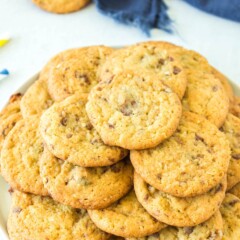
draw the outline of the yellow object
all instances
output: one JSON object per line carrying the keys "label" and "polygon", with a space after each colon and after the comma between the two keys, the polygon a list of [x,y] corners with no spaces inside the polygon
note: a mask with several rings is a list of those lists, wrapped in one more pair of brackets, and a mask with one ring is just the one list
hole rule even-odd
{"label": "yellow object", "polygon": [[9,41],[9,39],[0,39],[0,47],[1,47],[8,43]]}

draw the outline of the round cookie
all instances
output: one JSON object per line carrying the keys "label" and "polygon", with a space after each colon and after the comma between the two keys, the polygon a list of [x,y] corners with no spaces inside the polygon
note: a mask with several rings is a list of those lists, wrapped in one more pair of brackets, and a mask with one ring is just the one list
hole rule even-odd
{"label": "round cookie", "polygon": [[234,186],[234,187],[229,190],[229,194],[230,193],[238,197],[239,199],[240,197],[240,182],[238,183]]}
{"label": "round cookie", "polygon": [[32,115],[40,115],[48,108],[53,104],[53,101],[49,95],[46,81],[39,79],[30,86],[24,95],[20,103],[21,111],[24,118],[26,118]]}
{"label": "round cookie", "polygon": [[168,49],[160,47],[161,46],[157,44],[142,43],[130,46],[118,50],[113,53],[105,63],[99,71],[101,79],[106,81],[110,79],[115,75],[129,70],[136,71],[140,74],[146,72],[154,75],[170,88],[178,95],[180,99],[183,97],[186,88],[187,82],[186,75],[180,62],[175,58],[175,54],[168,52]]}
{"label": "round cookie", "polygon": [[38,130],[39,119],[35,116],[24,120],[23,119],[19,121],[10,132],[5,140],[1,153],[1,166],[2,174],[6,181],[14,188],[22,191],[27,192],[33,193],[39,195],[48,195],[48,191],[44,188],[42,180],[40,176],[38,163],[41,155],[43,151],[43,146],[39,131]]}
{"label": "round cookie", "polygon": [[220,81],[213,73],[213,68],[203,56],[194,51],[187,50],[183,48],[169,43],[163,42],[150,42],[144,44],[149,44],[167,51],[177,59],[181,64],[186,74],[188,84],[185,93],[184,97],[182,101],[184,109],[203,116],[213,123],[219,128],[224,122],[226,118],[229,108],[229,101],[228,96],[223,86]]}
{"label": "round cookie", "polygon": [[168,194],[164,193],[149,185],[136,173],[134,175],[134,187],[138,200],[142,205],[152,216],[160,221],[165,223],[169,225],[180,227],[184,227],[195,226],[209,219],[219,208],[225,196],[226,186],[227,188],[226,176],[222,181],[222,182],[205,194],[194,197],[184,198],[175,197]]}
{"label": "round cookie", "polygon": [[240,199],[237,197],[233,195],[228,193],[226,196],[220,209],[221,215],[222,213],[223,223],[223,232],[224,232],[222,240],[239,240],[240,238],[240,227],[239,229],[240,223]]}
{"label": "round cookie", "polygon": [[227,118],[224,124],[221,128],[221,129],[225,134],[228,140],[229,140],[231,151],[231,157],[227,174],[227,180],[228,184],[227,188],[228,190],[232,188],[233,186],[239,182],[240,182],[240,119],[231,114],[228,114]]}
{"label": "round cookie", "polygon": [[149,236],[141,238],[127,238],[127,240],[221,240],[223,235],[223,223],[221,215],[219,211],[217,211],[210,219],[205,222],[194,227],[190,227],[178,228],[169,226],[163,229],[159,232]]}
{"label": "round cookie", "polygon": [[61,14],[63,14],[77,11],[86,6],[90,1],[91,0],[70,0],[72,1],[66,0],[32,0],[34,4],[35,4],[42,9],[46,11]]}
{"label": "round cookie", "polygon": [[139,203],[133,190],[124,197],[109,207],[101,210],[88,210],[90,217],[95,224],[102,230],[118,236],[125,237],[142,237],[157,232],[161,229],[165,227],[166,225],[158,221],[149,215],[143,207]]}
{"label": "round cookie", "polygon": [[151,185],[161,191],[177,197],[189,197],[204,194],[218,184],[226,174],[230,158],[230,150],[229,143],[225,135],[217,129],[217,127],[201,116],[188,112],[183,112],[183,115],[179,125],[175,133],[168,139],[156,147],[155,148],[138,151],[131,151],[130,156],[131,161],[137,173],[141,175],[144,180]]}
{"label": "round cookie", "polygon": [[141,74],[130,71],[126,71],[115,75],[111,80],[100,82],[97,86],[93,88],[89,95],[88,102],[86,106],[87,113],[92,124],[99,133],[105,144],[122,147],[128,149],[143,149],[153,147],[169,137],[173,134],[177,127],[181,116],[181,104],[179,99],[175,93],[169,88],[162,84],[156,75],[150,74]]}
{"label": "round cookie", "polygon": [[57,158],[53,155],[45,148],[45,149],[40,161],[40,170],[43,181],[46,188],[55,200],[64,204],[77,208],[98,209],[107,207],[119,199],[127,193],[132,186],[133,170],[129,160],[123,160],[111,166],[94,168],[85,168],[74,165],[66,161],[63,161]]}
{"label": "round cookie", "polygon": [[15,93],[17,94],[13,94],[10,98],[6,106],[1,110],[0,115],[0,122],[4,121],[7,118],[11,115],[17,113],[21,112],[20,111],[20,103],[22,96],[22,94],[20,93]]}
{"label": "round cookie", "polygon": [[9,216],[7,224],[8,232],[11,240],[27,240],[31,239],[38,240],[83,240],[87,239],[102,240],[110,239],[110,235],[98,229],[88,216],[86,210],[72,208],[58,203],[47,197],[43,197],[15,191],[12,194],[12,202]]}
{"label": "round cookie", "polygon": [[234,100],[233,101],[230,105],[230,107],[229,112],[236,116],[236,117],[240,118],[240,97],[238,96],[234,96]]}
{"label": "round cookie", "polygon": [[219,71],[213,67],[212,66],[212,70],[215,77],[219,79],[225,90],[228,96],[230,103],[232,103],[234,99],[234,95],[232,87],[229,82],[228,78],[223,74]]}
{"label": "round cookie", "polygon": [[61,53],[56,56],[55,62],[52,66],[49,79],[48,80],[48,86],[50,94],[55,101],[60,101],[71,95],[78,93],[86,93],[90,92],[91,88],[99,82],[99,78],[97,74],[98,67],[102,65],[110,54],[113,52],[113,49],[108,47],[102,46],[91,46],[93,47],[88,47],[76,49],[72,49],[65,51]]}
{"label": "round cookie", "polygon": [[49,150],[57,157],[63,160],[66,160],[71,163],[84,167],[96,167],[112,165],[122,159],[127,155],[128,151],[121,148],[108,146],[103,143],[99,135],[90,122],[85,109],[85,105],[87,101],[87,95],[83,94],[78,94],[71,96],[63,101],[55,104],[41,115],[40,128],[42,136]]}

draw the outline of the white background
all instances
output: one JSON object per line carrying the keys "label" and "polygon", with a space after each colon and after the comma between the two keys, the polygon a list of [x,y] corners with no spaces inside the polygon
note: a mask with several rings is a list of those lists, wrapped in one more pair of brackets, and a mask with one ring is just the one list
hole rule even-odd
{"label": "white background", "polygon": [[146,37],[140,30],[117,23],[113,20],[97,12],[96,8],[93,4],[79,12],[65,15],[58,15],[45,12],[39,9],[32,4],[31,0],[0,0],[0,35],[7,32],[12,36],[11,42],[2,48],[0,48],[0,69],[7,68],[11,71],[11,76],[0,83],[0,108],[11,94],[31,76],[42,68],[49,58],[60,51],[69,48],[95,44],[103,44],[117,46],[143,41],[152,40],[165,40],[180,44],[196,50],[206,56],[210,62],[234,81],[240,83],[240,24],[213,16],[196,9],[184,2],[177,0],[168,0],[167,2],[170,7],[170,14],[174,22],[174,27],[177,33],[174,35],[170,35],[158,30],[153,30],[151,38]]}
{"label": "white background", "polygon": [[[8,32],[12,38],[11,42],[2,48],[0,48],[0,69],[7,68],[11,71],[11,76],[0,83],[0,109],[11,94],[15,91],[30,77],[40,70],[50,57],[62,50],[69,48],[89,45],[104,44],[112,46],[120,46],[141,41],[154,40],[165,40],[179,44],[198,51],[208,58],[211,64],[218,68],[235,82],[240,83],[240,24],[219,18],[200,11],[179,0],[168,0],[167,2],[170,7],[170,15],[174,21],[174,27],[177,33],[173,35],[167,34],[159,30],[153,30],[151,38],[146,37],[141,31],[135,28],[122,25],[109,18],[98,13],[93,4],[81,11],[76,13],[65,15],[57,15],[44,12],[33,5],[30,0],[0,0],[0,35]],[[7,209],[6,209],[1,213],[6,217]],[[0,231],[0,240],[4,239]],[[0,194],[1,203],[4,202]],[[4,205],[0,207],[4,210]]]}

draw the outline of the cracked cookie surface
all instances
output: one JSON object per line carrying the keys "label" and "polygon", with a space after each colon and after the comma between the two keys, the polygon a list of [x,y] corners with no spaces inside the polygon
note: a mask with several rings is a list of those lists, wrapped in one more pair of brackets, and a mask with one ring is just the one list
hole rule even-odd
{"label": "cracked cookie surface", "polygon": [[229,193],[227,193],[222,205],[221,206],[220,211],[222,215],[223,221],[223,230],[224,234],[222,239],[225,240],[239,240],[240,238],[240,227],[239,229],[240,223],[240,199],[237,197]]}
{"label": "cracked cookie surface", "polygon": [[104,144],[99,135],[90,122],[85,109],[85,105],[87,101],[87,95],[83,94],[78,94],[71,96],[63,101],[55,104],[41,115],[40,128],[42,136],[48,148],[54,155],[63,160],[66,160],[74,164],[84,167],[95,167],[111,165],[122,159],[127,155],[128,151],[124,149],[117,147],[108,146]]}
{"label": "cracked cookie surface", "polygon": [[228,114],[227,118],[224,124],[221,128],[221,129],[225,134],[230,144],[231,152],[231,158],[229,164],[227,175],[227,179],[228,185],[227,190],[231,189],[234,185],[240,182],[240,119],[231,114]]}
{"label": "cracked cookie surface", "polygon": [[174,196],[185,197],[200,195],[207,192],[219,183],[227,172],[230,158],[230,150],[229,143],[225,135],[217,129],[217,127],[201,116],[188,112],[183,112],[183,115],[179,125],[175,133],[169,138],[155,148],[137,151],[130,151],[130,157],[131,161],[137,173],[141,175],[146,182],[163,192],[165,192]]}
{"label": "cracked cookie surface", "polygon": [[55,101],[60,101],[71,95],[78,93],[88,93],[94,85],[95,86],[99,81],[99,78],[97,73],[100,66],[104,63],[107,58],[113,51],[113,49],[108,47],[102,46],[93,46],[89,47],[74,49],[67,50],[59,54],[55,57],[54,64],[52,64],[51,70],[48,81],[48,86],[50,94]]}
{"label": "cracked cookie surface", "polygon": [[99,240],[105,240],[110,239],[110,235],[98,229],[88,216],[86,210],[78,209],[74,209],[68,206],[63,205],[54,201],[48,197],[43,197],[15,191],[12,194],[12,202],[7,225],[10,238],[13,240],[30,240],[28,239],[41,240],[80,240],[90,239]]}
{"label": "cracked cookie surface", "polygon": [[41,155],[43,151],[43,147],[42,140],[38,128],[39,120],[36,116],[18,121],[14,128],[10,132],[4,142],[3,147],[1,153],[1,166],[2,174],[5,179],[12,187],[25,192],[28,192],[40,195],[48,195],[47,191],[44,187],[40,175],[38,162]]}
{"label": "cracked cookie surface", "polygon": [[139,201],[146,210],[154,217],[160,221],[165,223],[169,225],[180,227],[184,227],[195,226],[209,219],[219,208],[224,198],[227,185],[226,176],[224,178],[218,185],[206,193],[195,197],[183,198],[175,197],[160,191],[146,183],[136,172],[134,175],[134,187],[137,197]]}
{"label": "cracked cookie surface", "polygon": [[178,95],[180,99],[183,97],[186,87],[187,82],[185,73],[180,62],[176,60],[174,53],[169,53],[167,49],[160,48],[156,43],[156,45],[145,43],[141,43],[120,49],[114,52],[105,63],[99,71],[101,79],[105,81],[113,77],[111,75],[115,75],[127,70],[134,70],[140,73],[145,72],[155,75],[159,79],[166,85],[174,92]]}
{"label": "cracked cookie surface", "polygon": [[146,74],[148,75],[127,71],[116,75],[106,81],[103,81],[93,88],[89,95],[88,102],[86,106],[87,113],[91,122],[98,132],[105,143],[114,146],[119,146],[128,149],[143,149],[153,147],[172,135],[176,129],[181,116],[181,104],[179,99],[175,93],[169,88],[162,84],[161,80],[154,75]]}
{"label": "cracked cookie surface", "polygon": [[54,157],[45,147],[45,149],[40,161],[40,172],[45,186],[51,195],[55,200],[67,205],[69,205],[75,208],[81,208],[96,209],[108,207],[111,204],[126,194],[132,186],[133,170],[129,160],[123,160],[113,165],[107,167],[89,168],[80,167],[72,164],[66,161],[63,161]]}
{"label": "cracked cookie surface", "polygon": [[162,228],[166,227],[166,225],[158,221],[148,214],[144,208],[139,203],[133,190],[124,197],[109,207],[105,209],[99,210],[88,210],[89,215],[92,220],[100,229],[118,236],[127,237],[140,237],[148,235],[157,232]]}

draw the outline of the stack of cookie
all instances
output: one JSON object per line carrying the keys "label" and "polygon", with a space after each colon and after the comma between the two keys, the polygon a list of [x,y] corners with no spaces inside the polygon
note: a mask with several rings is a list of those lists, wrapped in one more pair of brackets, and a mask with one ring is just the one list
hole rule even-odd
{"label": "stack of cookie", "polygon": [[209,64],[206,59],[197,53],[165,42],[146,42],[116,50],[102,46],[98,46],[67,50],[59,54],[49,61],[40,74],[39,79],[30,86],[24,95],[18,94],[12,97],[0,116],[2,124],[0,133],[1,161],[1,173],[11,187],[12,203],[8,223],[8,231],[11,239],[27,240],[32,239],[64,240],[71,239],[146,239],[176,240],[191,239],[199,240],[240,239],[240,135],[240,118],[239,97],[235,96],[227,78]]}

